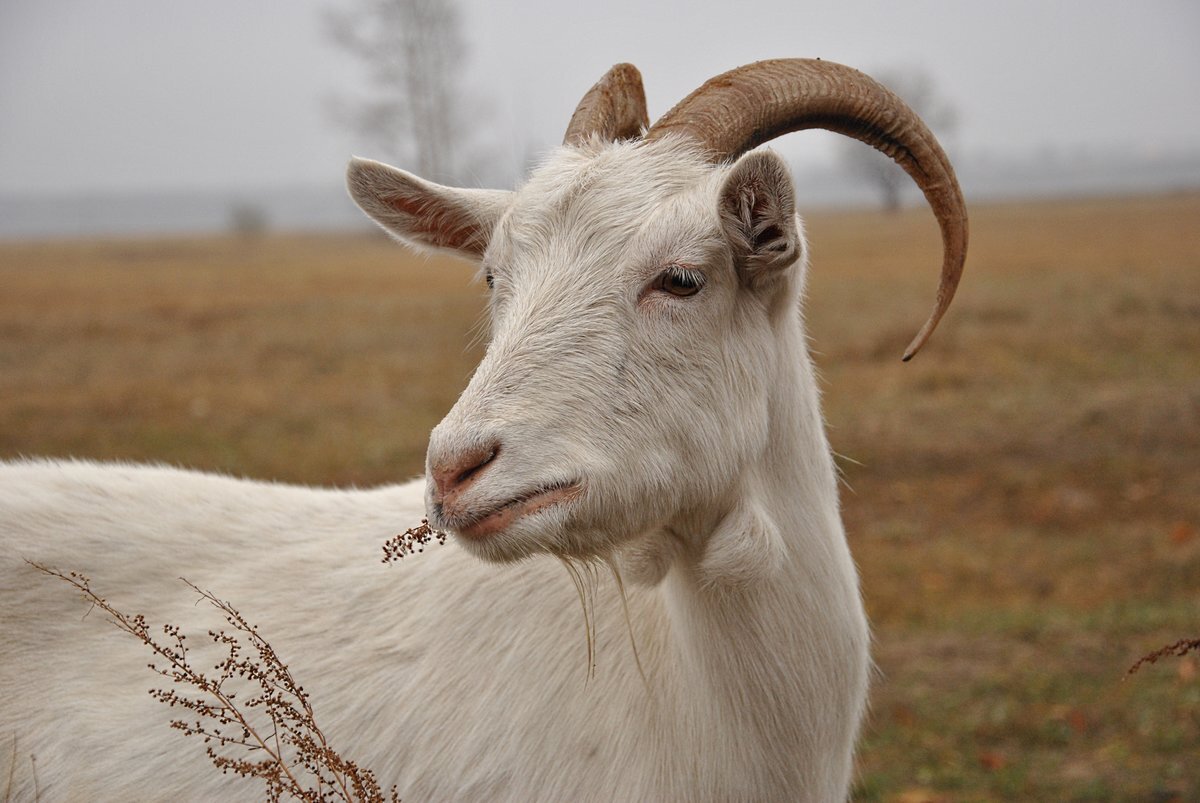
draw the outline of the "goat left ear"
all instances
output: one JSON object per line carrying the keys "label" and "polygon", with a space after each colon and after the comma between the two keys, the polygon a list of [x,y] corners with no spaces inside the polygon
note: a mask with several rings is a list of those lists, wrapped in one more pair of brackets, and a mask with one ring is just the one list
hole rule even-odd
{"label": "goat left ear", "polygon": [[352,198],[365,213],[391,234],[410,244],[455,252],[476,261],[485,251],[496,224],[509,205],[512,193],[507,191],[451,188],[429,182],[404,171],[373,160],[353,158],[347,170],[347,187]]}
{"label": "goat left ear", "polygon": [[735,266],[744,280],[753,285],[777,275],[797,261],[802,250],[795,220],[794,190],[788,167],[775,152],[763,150],[749,152],[735,164],[722,187],[719,200],[721,225],[732,250]]}

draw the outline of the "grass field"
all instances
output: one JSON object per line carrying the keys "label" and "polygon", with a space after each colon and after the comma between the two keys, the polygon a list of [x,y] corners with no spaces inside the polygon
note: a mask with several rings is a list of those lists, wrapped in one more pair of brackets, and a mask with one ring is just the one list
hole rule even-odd
{"label": "grass field", "polygon": [[[874,626],[879,673],[861,752],[857,799],[871,801],[1200,800],[1200,663],[1195,656],[1167,659],[1125,680],[1125,671],[1140,655],[1180,638],[1200,638],[1200,195],[974,207],[971,254],[959,297],[928,348],[908,365],[898,358],[932,303],[940,252],[932,216],[919,208],[896,215],[818,213],[807,219],[814,264],[807,312],[824,383],[827,418],[845,477],[844,513]],[[428,431],[451,405],[481,354],[476,335],[484,292],[460,262],[414,258],[380,237],[367,235],[0,244],[0,457],[50,455],[157,461],[306,483],[373,484],[418,474]]]}

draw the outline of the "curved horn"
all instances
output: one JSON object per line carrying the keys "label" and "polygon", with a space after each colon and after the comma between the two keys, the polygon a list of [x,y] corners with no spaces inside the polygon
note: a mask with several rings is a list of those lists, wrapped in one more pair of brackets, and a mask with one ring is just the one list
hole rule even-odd
{"label": "curved horn", "polygon": [[577,107],[571,119],[563,141],[564,145],[581,145],[595,133],[606,141],[638,138],[648,126],[649,122],[642,80],[639,71],[632,64],[622,63],[614,66],[587,92]]}
{"label": "curved horn", "polygon": [[961,277],[968,240],[968,224],[964,199],[951,164],[931,131],[899,97],[860,71],[832,62],[806,59],[783,59],[755,62],[710,79],[656,122],[645,135],[648,141],[678,132],[700,143],[714,161],[728,160],[783,134],[810,128],[826,129],[861,140],[895,160],[921,188],[940,225],[944,255],[934,310],[902,356],[907,362],[924,344],[949,306]]}

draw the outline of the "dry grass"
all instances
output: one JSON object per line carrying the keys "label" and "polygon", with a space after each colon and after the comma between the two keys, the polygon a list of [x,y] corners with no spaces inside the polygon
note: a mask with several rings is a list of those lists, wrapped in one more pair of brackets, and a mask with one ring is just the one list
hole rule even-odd
{"label": "dry grass", "polygon": [[113,626],[142,642],[154,657],[148,668],[172,685],[150,690],[151,697],[173,709],[172,728],[199,740],[217,771],[264,782],[265,799],[270,803],[288,800],[316,803],[401,803],[397,790],[384,791],[373,772],[336,752],[319,726],[309,696],[268,641],[229,603],[185,580],[181,580],[197,594],[197,603],[206,602],[224,618],[226,629],[208,631],[207,639],[193,640],[176,625],[162,624],[160,635],[142,614],[130,614],[115,607],[93,589],[87,576],[74,572],[66,573],[34,562],[32,567],[68,583],[93,607],[101,610]]}
{"label": "dry grass", "polygon": [[951,800],[1159,800],[1200,798],[1200,685],[1193,656],[1123,681],[1125,670],[1142,654],[1200,630],[1200,196],[976,208],[969,271],[953,310],[928,351],[906,366],[897,359],[930,295],[937,252],[935,227],[922,210],[884,221],[872,216],[816,217],[809,225],[817,250],[810,316],[827,388],[827,414],[846,474],[845,514],[875,629],[881,674],[862,756],[861,798],[886,800],[902,790],[932,790]]}
{"label": "dry grass", "polygon": [[[898,358],[932,301],[938,253],[935,225],[923,209],[888,218],[868,213],[809,216],[814,265],[808,316],[826,387],[826,410],[847,483],[845,515],[876,632],[880,677],[863,746],[859,800],[1200,800],[1200,673],[1194,653],[1165,659],[1123,681],[1126,670],[1143,654],[1200,632],[1200,195],[990,206],[973,208],[971,257],[960,295],[930,346],[909,365]],[[482,290],[459,262],[415,260],[381,238],[363,236],[0,245],[0,457],[27,454],[154,460],[304,482],[366,484],[419,473],[427,434],[464,386],[479,355],[469,336],[482,311]]]}
{"label": "dry grass", "polygon": [[482,290],[469,286],[471,267],[448,259],[414,259],[381,236],[276,238],[249,242],[233,239],[0,245],[0,452],[165,461],[250,475],[308,482],[375,483],[420,473],[427,436],[465,385],[479,357],[467,334],[482,313]]}

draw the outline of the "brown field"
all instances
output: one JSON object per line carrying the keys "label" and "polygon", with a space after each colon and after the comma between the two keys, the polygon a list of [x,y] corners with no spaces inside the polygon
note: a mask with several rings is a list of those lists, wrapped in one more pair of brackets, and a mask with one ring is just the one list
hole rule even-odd
{"label": "brown field", "polygon": [[[879,673],[862,749],[857,799],[871,801],[1200,800],[1200,656],[1167,659],[1125,680],[1125,671],[1140,655],[1179,638],[1200,638],[1200,194],[1154,198],[974,207],[971,255],[958,299],[930,345],[909,365],[898,358],[931,304],[939,255],[935,224],[923,208],[895,215],[819,213],[808,218],[814,265],[808,308],[833,442],[846,478],[845,515],[875,630]],[[416,259],[382,238],[364,235],[0,244],[0,457],[46,455],[156,461],[306,483],[373,484],[419,473],[426,435],[455,399],[478,358],[483,291],[460,262]]]}

